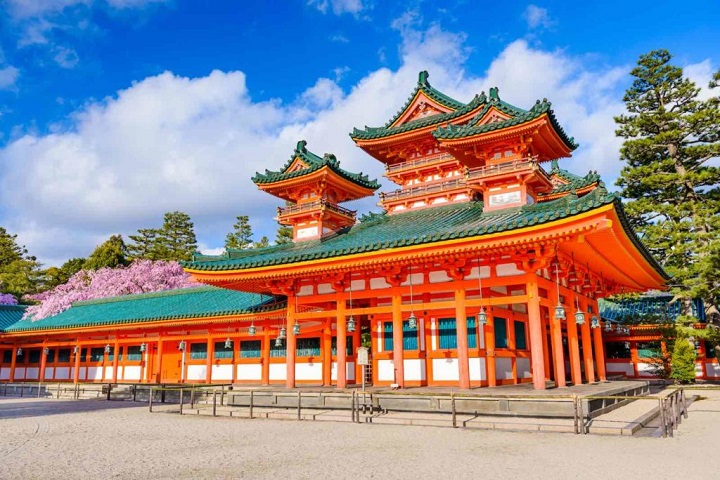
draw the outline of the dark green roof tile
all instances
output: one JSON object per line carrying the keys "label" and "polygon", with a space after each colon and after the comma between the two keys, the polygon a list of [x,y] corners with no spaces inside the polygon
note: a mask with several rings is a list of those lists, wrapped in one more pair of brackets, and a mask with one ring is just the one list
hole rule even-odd
{"label": "dark green roof tile", "polygon": [[22,312],[12,325],[7,326],[5,331],[9,333],[14,332],[38,330],[111,326],[123,324],[206,317],[237,315],[281,309],[285,307],[285,302],[278,303],[275,298],[262,297],[257,294],[235,291],[209,286],[191,288],[124,296],[77,302],[69,309],[56,315],[41,320],[21,319]]}
{"label": "dark green roof tile", "polygon": [[[252,181],[257,184],[267,184],[304,176],[314,172],[326,166],[340,176],[358,185],[375,190],[380,186],[376,179],[370,180],[368,176],[361,173],[353,173],[340,168],[340,161],[332,154],[325,154],[322,158],[306,149],[307,142],[303,140],[298,142],[295,150],[288,161],[280,171],[273,171],[267,170],[263,173],[256,172],[255,176],[252,177]],[[292,172],[287,171],[296,157],[300,157],[307,166],[307,168],[296,170]]]}
{"label": "dark green roof tile", "polygon": [[4,305],[0,305],[0,332],[4,331],[9,327],[21,320],[25,312],[26,306],[20,305],[6,305],[2,304]]}

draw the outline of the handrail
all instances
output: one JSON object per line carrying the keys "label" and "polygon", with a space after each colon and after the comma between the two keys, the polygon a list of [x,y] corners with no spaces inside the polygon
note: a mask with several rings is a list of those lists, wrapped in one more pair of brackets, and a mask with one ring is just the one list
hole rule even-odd
{"label": "handrail", "polygon": [[399,171],[416,168],[420,166],[432,164],[451,159],[455,159],[452,155],[445,153],[437,154],[431,156],[418,159],[390,165],[386,165],[386,173],[390,174]]}
{"label": "handrail", "polygon": [[354,218],[356,214],[356,211],[350,210],[326,201],[325,199],[320,199],[312,202],[290,205],[286,207],[277,207],[277,215],[280,217],[324,208],[349,217]]}
{"label": "handrail", "polygon": [[415,196],[419,194],[425,194],[436,193],[455,189],[467,186],[467,180],[461,177],[443,182],[420,186],[408,189],[399,189],[392,192],[384,193],[379,194],[383,202],[409,197]]}
{"label": "handrail", "polygon": [[468,170],[467,175],[467,179],[475,179],[498,174],[528,169],[540,169],[543,173],[547,174],[539,165],[537,162],[537,157],[522,158],[524,159],[510,161],[497,164],[490,164]]}

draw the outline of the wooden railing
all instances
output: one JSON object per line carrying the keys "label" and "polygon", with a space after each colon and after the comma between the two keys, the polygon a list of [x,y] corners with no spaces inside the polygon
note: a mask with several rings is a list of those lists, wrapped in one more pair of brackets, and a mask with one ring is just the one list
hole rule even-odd
{"label": "wooden railing", "polygon": [[277,211],[278,217],[282,217],[305,212],[321,209],[327,209],[348,217],[355,218],[356,212],[328,202],[324,199],[320,199],[312,202],[297,204],[284,207],[278,207]]}
{"label": "wooden railing", "polygon": [[392,192],[380,194],[381,200],[384,202],[422,195],[437,193],[454,190],[465,187],[467,184],[466,178],[458,178],[446,181],[439,183],[435,183],[402,190],[396,190]]}
{"label": "wooden railing", "polygon": [[425,157],[415,160],[386,166],[386,174],[391,174],[406,170],[412,170],[424,166],[445,162],[454,158],[451,154],[443,153],[427,157]]}
{"label": "wooden railing", "polygon": [[531,170],[538,169],[547,175],[537,163],[537,157],[530,157],[512,161],[487,165],[469,170],[467,173],[468,180],[473,180],[495,175],[523,170]]}

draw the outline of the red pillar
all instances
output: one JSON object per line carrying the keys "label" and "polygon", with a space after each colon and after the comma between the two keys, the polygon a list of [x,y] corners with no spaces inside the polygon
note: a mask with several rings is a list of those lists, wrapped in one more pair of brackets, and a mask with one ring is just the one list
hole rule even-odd
{"label": "red pillar", "polygon": [[566,322],[567,326],[567,334],[571,368],[571,378],[574,385],[582,385],[582,374],[580,360],[578,330],[574,315],[574,311],[566,311],[567,318]]}
{"label": "red pillar", "polygon": [[586,321],[581,327],[581,331],[583,350],[583,358],[585,369],[586,378],[588,383],[592,383],[595,382],[595,375],[593,361],[593,353],[590,324],[590,315],[587,314],[588,310],[587,305],[583,305],[583,309],[586,313]]}
{"label": "red pillar", "polygon": [[160,383],[161,379],[162,365],[163,347],[164,343],[162,339],[158,339],[157,345],[156,360],[156,365],[153,382],[156,383]]}
{"label": "red pillar", "polygon": [[114,346],[113,367],[113,371],[112,382],[117,384],[118,376],[118,367],[120,351],[120,346],[118,341],[116,339]]}
{"label": "red pillar", "polygon": [[455,307],[457,338],[458,365],[459,371],[459,387],[465,389],[470,389],[469,361],[468,342],[467,314],[465,301],[466,299],[466,292],[464,288],[460,287],[455,289]]}
{"label": "red pillar", "polygon": [[[604,344],[602,336],[602,328],[599,327],[593,330],[594,350],[594,354],[598,378],[601,381],[606,381],[606,367],[604,351]],[[593,311],[599,316],[599,311],[596,299],[593,303]]]}
{"label": "red pillar", "polygon": [[336,309],[337,313],[336,322],[337,346],[336,350],[337,366],[337,388],[342,389],[347,387],[347,351],[346,306],[344,297],[342,293],[338,292],[338,298],[336,302]]}
{"label": "red pillar", "polygon": [[554,364],[555,382],[557,387],[562,388],[566,387],[566,376],[562,337],[562,321],[556,318],[554,314],[554,306],[559,304],[559,300],[556,291],[548,291],[553,307],[550,311],[551,320],[550,318],[551,336]]}
{"label": "red pillar", "polygon": [[295,368],[296,346],[296,336],[292,333],[292,329],[295,322],[296,303],[296,299],[292,291],[287,295],[287,309],[286,332],[286,388],[295,388]]}
{"label": "red pillar", "polygon": [[543,390],[546,388],[545,379],[545,363],[543,345],[543,339],[542,322],[540,308],[540,301],[537,281],[527,282],[528,308],[531,360],[534,390]]}
{"label": "red pillar", "polygon": [[269,378],[270,360],[270,352],[271,346],[270,342],[272,341],[270,334],[270,330],[268,326],[263,327],[264,333],[262,346],[261,369],[261,385],[266,386],[270,384]]}
{"label": "red pillar", "polygon": [[492,314],[492,310],[488,309],[488,318],[485,330],[486,359],[487,367],[487,378],[489,387],[495,387],[497,384],[496,372],[495,351],[494,318]]}
{"label": "red pillar", "polygon": [[212,339],[208,335],[207,341],[207,345],[206,349],[207,353],[206,364],[206,383],[209,384],[212,382],[212,365],[214,354],[214,343]]}
{"label": "red pillar", "polygon": [[395,375],[395,382],[399,388],[404,388],[404,360],[403,337],[402,301],[402,296],[400,287],[394,287],[392,290],[392,301],[393,341],[393,360]]}
{"label": "red pillar", "polygon": [[9,381],[12,382],[15,380],[15,373],[17,362],[17,347],[16,347],[12,349],[12,356],[11,361],[10,372]]}
{"label": "red pillar", "polygon": [[76,348],[77,348],[77,352],[75,355],[75,361],[73,379],[75,383],[79,383],[79,378],[80,360],[82,353],[82,347],[78,345]]}
{"label": "red pillar", "polygon": [[323,372],[322,374],[324,386],[330,386],[332,383],[331,375],[332,361],[332,337],[331,320],[327,319],[323,327],[322,334],[322,350],[323,358],[322,362],[323,366]]}
{"label": "red pillar", "polygon": [[44,343],[41,352],[41,358],[40,369],[38,373],[38,378],[39,382],[43,382],[45,377],[45,372],[46,366],[47,356],[45,352],[46,347]]}

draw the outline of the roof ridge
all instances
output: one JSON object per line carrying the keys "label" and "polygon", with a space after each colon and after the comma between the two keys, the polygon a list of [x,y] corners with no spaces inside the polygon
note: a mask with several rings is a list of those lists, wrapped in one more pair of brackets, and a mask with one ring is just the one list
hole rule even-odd
{"label": "roof ridge", "polygon": [[72,307],[77,306],[77,307],[91,305],[132,301],[138,298],[156,298],[158,297],[184,295],[204,291],[222,290],[220,288],[209,285],[202,285],[198,286],[179,288],[152,292],[148,292],[133,294],[119,295],[94,299],[77,301],[72,303]]}

